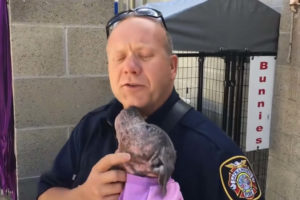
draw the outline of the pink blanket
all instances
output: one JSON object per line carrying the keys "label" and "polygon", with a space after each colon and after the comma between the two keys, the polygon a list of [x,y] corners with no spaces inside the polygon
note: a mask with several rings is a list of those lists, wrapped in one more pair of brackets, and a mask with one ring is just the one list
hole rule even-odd
{"label": "pink blanket", "polygon": [[158,182],[158,179],[156,178],[143,177],[130,174],[127,174],[127,180],[125,186],[125,187],[119,198],[119,200],[183,200],[182,193],[181,195],[179,184],[176,182],[171,178],[169,180],[167,184],[167,192],[164,197],[161,192],[161,187]]}

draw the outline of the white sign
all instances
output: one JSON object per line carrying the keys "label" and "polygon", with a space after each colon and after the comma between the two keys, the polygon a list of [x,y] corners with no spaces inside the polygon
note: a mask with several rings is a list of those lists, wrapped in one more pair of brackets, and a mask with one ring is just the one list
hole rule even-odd
{"label": "white sign", "polygon": [[275,70],[275,56],[258,56],[250,58],[250,72],[249,83],[248,106],[247,126],[246,139],[246,151],[250,151],[269,148],[270,129],[271,119],[271,114],[273,94],[273,90]]}

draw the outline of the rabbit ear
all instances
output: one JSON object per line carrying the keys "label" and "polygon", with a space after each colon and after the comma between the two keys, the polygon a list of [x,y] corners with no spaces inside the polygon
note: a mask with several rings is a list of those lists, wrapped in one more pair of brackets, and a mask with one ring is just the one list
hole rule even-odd
{"label": "rabbit ear", "polygon": [[160,165],[156,168],[158,173],[158,181],[162,188],[162,192],[164,196],[165,195],[167,191],[166,186],[169,179],[174,169],[174,163],[172,162],[173,158],[170,157],[172,157],[167,151],[166,147],[162,147],[158,157]]}
{"label": "rabbit ear", "polygon": [[154,161],[153,159],[153,172],[158,175],[158,181],[161,186],[162,192],[164,196],[166,193],[166,185],[169,177],[167,171],[166,167],[163,163],[161,157],[157,157]]}
{"label": "rabbit ear", "polygon": [[[164,172],[162,173],[160,173],[158,179],[159,177],[159,183],[161,186],[163,196],[164,195],[166,194],[167,190],[166,188],[167,182],[169,178],[169,176]],[[162,171],[166,171],[164,166],[163,168],[162,166]]]}

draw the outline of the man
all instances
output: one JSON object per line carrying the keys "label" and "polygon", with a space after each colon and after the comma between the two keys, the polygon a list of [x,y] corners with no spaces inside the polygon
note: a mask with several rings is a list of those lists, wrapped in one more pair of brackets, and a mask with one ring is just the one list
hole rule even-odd
{"label": "man", "polygon": [[[58,155],[51,171],[41,176],[38,194],[38,200],[87,200],[118,199],[126,180],[126,173],[114,167],[130,160],[130,155],[123,153],[114,153],[117,148],[117,143],[115,137],[114,120],[121,109],[133,106],[137,107],[147,122],[161,126],[167,115],[179,98],[173,86],[177,68],[177,57],[173,55],[170,41],[165,24],[160,12],[149,8],[141,8],[121,13],[110,20],[107,25],[107,34],[108,38],[107,49],[109,78],[111,87],[116,99],[106,105],[87,114],[79,123],[73,131],[71,136]],[[179,183],[184,198],[188,200],[199,199],[215,200],[230,199],[258,199],[261,195],[258,185],[246,159],[238,147],[215,125],[198,112],[191,108],[168,133],[177,152],[177,159],[172,177]]]}

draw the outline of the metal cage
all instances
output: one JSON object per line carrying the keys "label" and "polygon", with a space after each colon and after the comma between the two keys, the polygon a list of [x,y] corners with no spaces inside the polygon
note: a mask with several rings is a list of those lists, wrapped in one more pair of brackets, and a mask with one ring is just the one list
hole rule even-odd
{"label": "metal cage", "polygon": [[[249,78],[249,69],[250,57],[257,54],[246,52],[221,52],[212,54],[197,52],[175,52],[179,58],[178,71],[175,83],[175,87],[181,98],[217,124],[245,153],[252,165],[263,193],[265,193],[268,157],[269,150],[260,150],[249,152],[245,152],[248,96]],[[272,52],[258,55],[274,55]]]}

